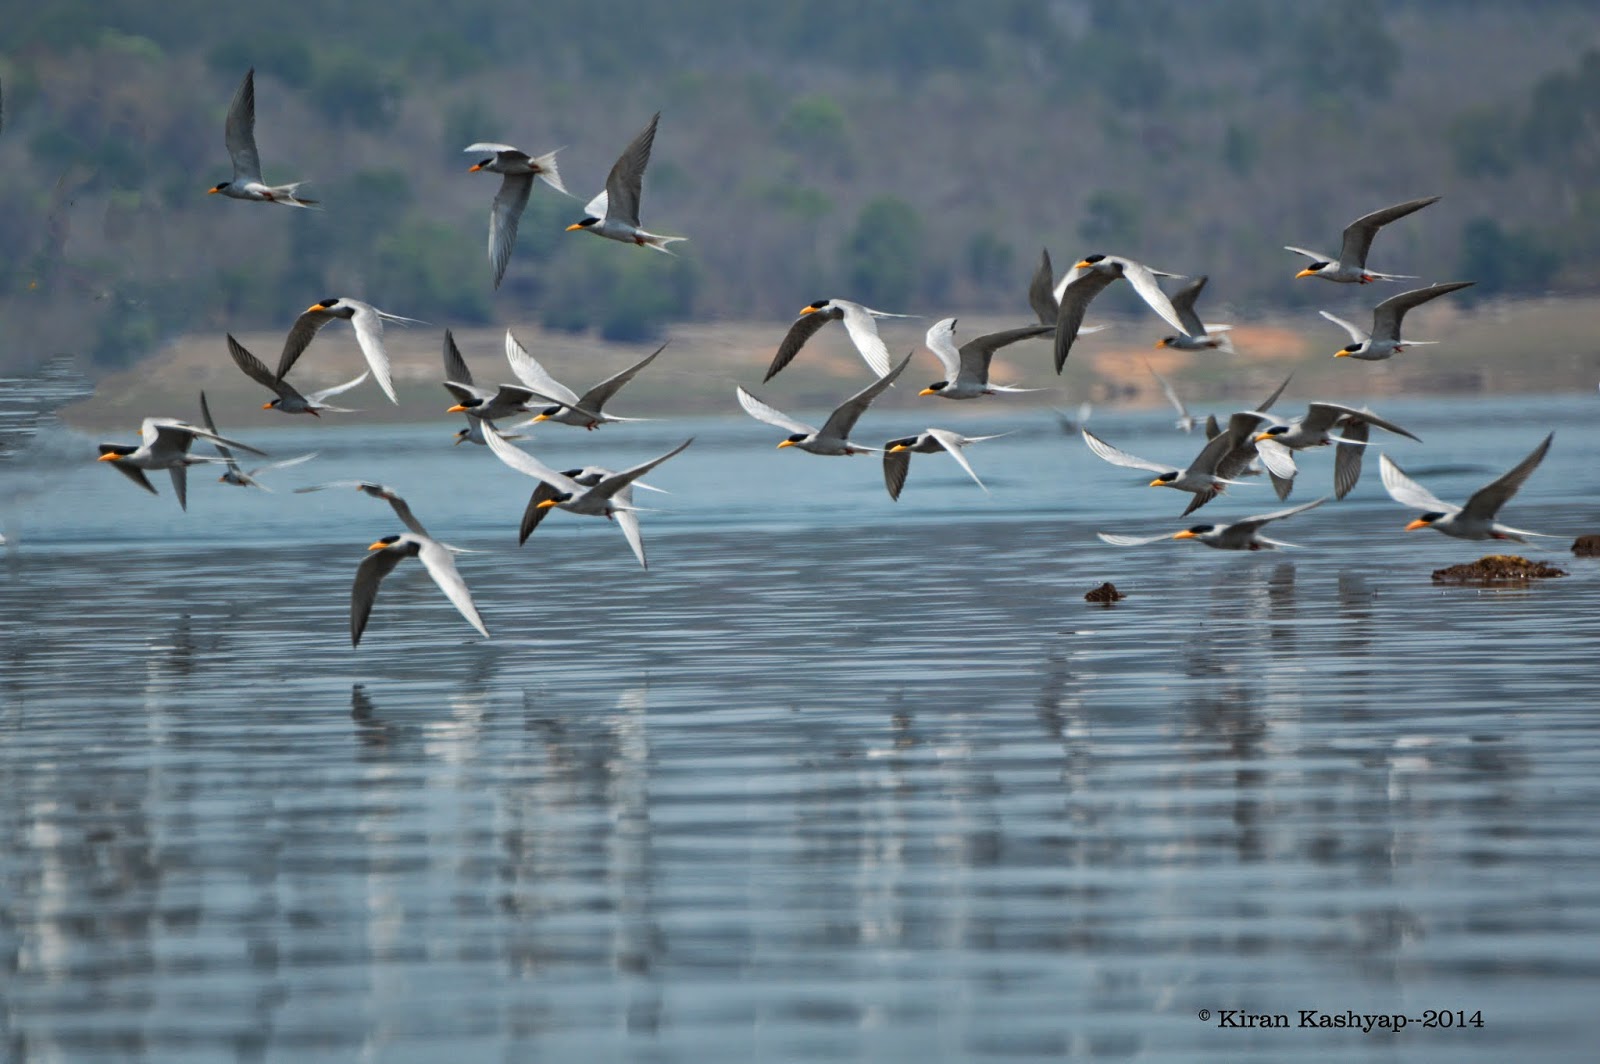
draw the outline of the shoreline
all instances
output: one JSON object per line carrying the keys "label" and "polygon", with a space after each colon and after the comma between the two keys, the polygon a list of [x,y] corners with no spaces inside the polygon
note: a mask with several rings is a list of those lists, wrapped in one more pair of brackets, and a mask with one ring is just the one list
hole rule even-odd
{"label": "shoreline", "polygon": [[[1247,401],[1294,373],[1290,402],[1313,396],[1360,403],[1385,398],[1558,393],[1593,389],[1600,376],[1600,343],[1591,326],[1600,309],[1595,299],[1564,298],[1460,308],[1430,307],[1407,318],[1416,335],[1442,342],[1413,349],[1383,363],[1360,363],[1331,357],[1344,340],[1337,328],[1313,316],[1242,323],[1233,329],[1237,354],[1177,352],[1152,346],[1166,327],[1147,317],[1111,320],[1111,330],[1081,339],[1060,378],[1051,373],[1049,338],[1021,342],[995,356],[994,379],[1040,390],[1008,397],[1007,405],[1072,409],[1085,400],[1098,406],[1145,408],[1167,405],[1146,364],[1168,378],[1187,402]],[[648,417],[736,412],[733,387],[741,383],[781,406],[802,410],[828,409],[866,381],[866,370],[841,328],[822,331],[782,375],[764,386],[759,381],[789,321],[681,323],[671,328],[661,358],[613,400],[619,415]],[[187,335],[133,366],[100,379],[94,395],[59,412],[66,425],[85,430],[123,426],[149,416],[198,417],[198,391],[205,390],[223,425],[241,429],[284,423],[285,416],[259,407],[270,395],[241,374],[227,355],[222,333]],[[345,397],[357,412],[332,418],[381,423],[424,423],[448,418],[441,356],[442,326],[387,328],[385,340],[401,405],[390,404],[370,381]],[[653,344],[613,343],[593,337],[513,324],[512,333],[559,379],[580,392],[655,349]],[[350,329],[337,325],[326,330],[296,368],[294,378],[301,387],[323,387],[355,376],[366,367]],[[915,396],[942,371],[921,340],[930,321],[920,319],[881,326],[891,351],[918,350],[905,383],[879,401],[890,409],[910,409],[937,401]],[[502,327],[455,330],[456,341],[479,383],[513,380],[504,361]],[[959,340],[1021,324],[1020,316],[961,315]],[[271,365],[283,337],[270,333],[245,333],[238,340]],[[939,416],[955,420],[986,405],[938,403]]]}

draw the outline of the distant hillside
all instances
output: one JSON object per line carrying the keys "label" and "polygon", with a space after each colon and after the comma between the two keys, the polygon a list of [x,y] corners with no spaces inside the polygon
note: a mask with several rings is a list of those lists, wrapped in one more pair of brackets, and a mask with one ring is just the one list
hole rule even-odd
{"label": "distant hillside", "polygon": [[[123,0],[1,1],[5,127],[0,134],[0,366],[31,365],[58,351],[80,352],[102,367],[128,365],[186,330],[280,330],[312,300],[344,293],[435,323],[469,326],[524,319],[621,340],[649,338],[673,320],[784,318],[812,299],[841,294],[895,311],[1028,315],[1022,293],[1041,246],[1063,267],[1094,249],[1128,254],[1168,270],[1213,275],[1206,301],[1235,320],[1319,305],[1357,313],[1371,293],[1291,278],[1299,263],[1281,244],[1336,248],[1340,228],[1359,213],[1409,197],[1441,192],[1444,201],[1384,232],[1373,259],[1395,272],[1480,281],[1467,297],[1591,291],[1600,272],[1600,36],[1589,2],[1280,4],[1271,0],[865,4],[822,0],[794,8],[719,0],[665,4],[280,0],[265,21],[260,6]],[[504,287],[493,292],[483,249],[496,176],[467,173],[466,144],[487,138],[560,153],[573,200],[536,188]],[[690,238],[675,259],[566,232],[622,147],[658,108],[664,114],[643,198],[646,225]],[[204,195],[229,174],[221,127],[230,95],[249,66],[258,68],[258,137],[268,180],[305,179],[327,210],[305,213]]]}

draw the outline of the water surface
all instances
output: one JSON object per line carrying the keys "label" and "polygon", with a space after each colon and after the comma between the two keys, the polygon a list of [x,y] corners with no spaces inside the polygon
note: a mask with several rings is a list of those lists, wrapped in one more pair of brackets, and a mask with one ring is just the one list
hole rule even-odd
{"label": "water surface", "polygon": [[[1301,551],[1239,556],[1179,542],[1123,551],[1095,541],[1094,530],[1149,533],[1279,508],[1268,489],[1252,486],[1180,521],[1181,498],[1093,458],[1042,414],[1006,417],[1021,430],[971,451],[988,496],[943,457],[916,456],[902,501],[889,502],[874,458],[828,459],[773,449],[778,435],[750,421],[717,420],[540,432],[530,448],[556,466],[641,461],[694,434],[696,445],[648,478],[673,494],[641,497],[651,572],[641,572],[608,522],[556,512],[520,550],[514,532],[531,484],[479,448],[448,446],[454,427],[295,426],[251,436],[276,456],[321,452],[259,494],[194,479],[185,515],[159,473],[154,499],[63,445],[30,468],[5,467],[11,494],[48,465],[53,486],[9,507],[19,544],[0,573],[0,1033],[16,1061],[860,1060],[1195,1059],[1589,1060],[1600,925],[1600,658],[1595,621],[1600,568],[1566,554],[1567,537],[1527,548],[1573,573],[1523,590],[1438,589],[1427,574],[1486,548],[1400,529],[1411,516],[1382,494],[1374,455],[1355,494],[1280,527]],[[1382,446],[1444,499],[1461,499],[1558,431],[1549,459],[1504,514],[1511,523],[1567,536],[1600,529],[1594,399],[1387,403],[1381,410],[1425,439]],[[401,529],[386,506],[350,490],[295,496],[292,486],[346,476],[392,483],[439,538],[480,552],[458,559],[495,638],[479,640],[412,562],[386,583],[361,649],[348,646],[348,585],[369,541]],[[1308,1008],[1364,1013],[1481,1012],[1483,1027],[1399,1032],[1217,1029],[1219,1009],[1290,1014]],[[1179,460],[1197,448],[1156,415],[1104,412],[1093,427],[1129,451]],[[1331,483],[1331,454],[1306,457],[1297,502]],[[1109,578],[1130,596],[1112,610],[1084,604],[1082,593]],[[896,414],[872,423],[885,439],[927,423]]]}

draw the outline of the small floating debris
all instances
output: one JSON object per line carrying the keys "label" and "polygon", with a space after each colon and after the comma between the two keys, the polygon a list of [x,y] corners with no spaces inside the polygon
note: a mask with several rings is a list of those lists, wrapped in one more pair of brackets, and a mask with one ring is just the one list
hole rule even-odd
{"label": "small floating debris", "polygon": [[1573,555],[1580,557],[1595,557],[1600,556],[1600,534],[1588,534],[1578,537],[1574,542],[1571,548]]}
{"label": "small floating debris", "polygon": [[1541,562],[1531,561],[1520,555],[1486,555],[1476,561],[1436,570],[1431,574],[1434,583],[1485,585],[1503,584],[1522,585],[1537,579],[1567,576],[1567,572]]}
{"label": "small floating debris", "polygon": [[1086,593],[1084,597],[1087,602],[1100,604],[1108,607],[1126,597],[1111,582],[1105,582],[1098,587]]}

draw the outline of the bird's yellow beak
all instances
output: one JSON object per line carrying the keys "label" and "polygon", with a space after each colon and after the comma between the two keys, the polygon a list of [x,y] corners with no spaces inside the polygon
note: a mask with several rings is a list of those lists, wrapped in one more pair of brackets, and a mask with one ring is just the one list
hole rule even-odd
{"label": "bird's yellow beak", "polygon": [[453,441],[453,446],[457,446],[469,438],[464,435],[458,435]]}
{"label": "bird's yellow beak", "polygon": [[123,456],[117,453],[113,452],[102,455],[97,458],[97,461],[108,461],[121,459]]}
{"label": "bird's yellow beak", "polygon": [[385,548],[390,545],[380,541],[372,543],[367,549],[369,551],[373,551],[385,549]]}
{"label": "bird's yellow beak", "polygon": [[458,404],[446,410],[446,413],[451,413],[464,412],[468,409],[464,405]]}
{"label": "bird's yellow beak", "polygon": [[1169,346],[1169,341],[1165,338],[1155,343],[1154,348],[1163,348]]}
{"label": "bird's yellow beak", "polygon": [[935,395],[938,393],[931,387],[929,388],[925,388],[918,393],[918,397],[923,396]]}
{"label": "bird's yellow beak", "polygon": [[481,164],[475,164],[470,167],[469,168],[468,172],[478,172],[481,168]]}
{"label": "bird's yellow beak", "polygon": [[1183,530],[1173,534],[1172,538],[1176,540],[1181,539],[1196,538],[1196,534],[1194,532],[1187,530]]}
{"label": "bird's yellow beak", "polygon": [[327,309],[325,305],[320,302],[309,307],[304,313],[322,311]]}
{"label": "bird's yellow beak", "polygon": [[1311,277],[1316,275],[1316,271],[1308,268],[1300,270],[1295,276],[1296,279]]}
{"label": "bird's yellow beak", "polygon": [[1085,260],[1081,260],[1074,265],[1073,269],[1092,269],[1096,265]]}
{"label": "bird's yellow beak", "polygon": [[1415,519],[1404,527],[1404,531],[1412,531],[1427,527],[1429,523],[1420,519]]}
{"label": "bird's yellow beak", "polygon": [[1333,357],[1349,357],[1350,352],[1342,349],[1336,353]]}
{"label": "bird's yellow beak", "polygon": [[781,449],[788,447],[793,446],[793,442],[786,439],[778,444],[776,448]]}
{"label": "bird's yellow beak", "polygon": [[817,308],[808,305],[800,310],[799,315],[802,316],[816,312]]}
{"label": "bird's yellow beak", "polygon": [[909,450],[908,446],[901,444],[897,444],[889,449],[888,453],[894,453]]}
{"label": "bird's yellow beak", "polygon": [[546,499],[536,504],[536,509],[546,509],[558,506],[559,504],[558,500],[552,499]]}
{"label": "bird's yellow beak", "polygon": [[220,191],[214,187],[207,190],[208,195],[212,194],[216,194]]}
{"label": "bird's yellow beak", "polygon": [[262,404],[261,409],[266,410],[272,408],[273,404],[269,402]]}
{"label": "bird's yellow beak", "polygon": [[532,419],[535,423],[544,421],[549,419],[549,415],[542,413],[537,415]]}
{"label": "bird's yellow beak", "polygon": [[1148,486],[1163,486],[1166,482],[1160,479],[1156,479],[1151,481]]}
{"label": "bird's yellow beak", "polygon": [[568,226],[565,231],[571,231],[578,230],[584,228],[580,224],[575,223]]}
{"label": "bird's yellow beak", "polygon": [[1259,442],[1271,439],[1272,435],[1269,433],[1263,432],[1256,435],[1252,438],[1252,442]]}

